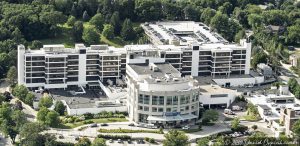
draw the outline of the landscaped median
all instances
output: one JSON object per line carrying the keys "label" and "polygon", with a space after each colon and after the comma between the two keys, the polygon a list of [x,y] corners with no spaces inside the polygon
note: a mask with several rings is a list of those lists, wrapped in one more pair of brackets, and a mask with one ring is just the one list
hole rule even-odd
{"label": "landscaped median", "polygon": [[78,122],[70,123],[60,124],[62,125],[58,128],[69,129],[81,126],[86,124],[97,123],[107,123],[120,122],[124,122],[129,121],[125,118],[101,118],[97,119],[91,119]]}
{"label": "landscaped median", "polygon": [[116,129],[104,129],[100,128],[98,131],[98,132],[103,133],[150,133],[163,134],[163,131],[161,130],[139,130],[123,129],[122,128]]}

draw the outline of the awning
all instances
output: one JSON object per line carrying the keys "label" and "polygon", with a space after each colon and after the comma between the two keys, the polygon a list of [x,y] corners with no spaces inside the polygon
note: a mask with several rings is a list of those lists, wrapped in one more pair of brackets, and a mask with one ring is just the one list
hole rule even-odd
{"label": "awning", "polygon": [[186,114],[188,115],[184,115],[168,116],[148,116],[147,120],[150,121],[180,121],[192,119],[197,118],[197,116],[192,114]]}

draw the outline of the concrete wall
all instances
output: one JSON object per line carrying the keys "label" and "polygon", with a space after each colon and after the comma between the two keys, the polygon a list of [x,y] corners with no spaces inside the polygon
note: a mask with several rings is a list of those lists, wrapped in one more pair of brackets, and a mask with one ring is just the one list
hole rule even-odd
{"label": "concrete wall", "polygon": [[213,79],[217,84],[221,86],[224,85],[229,82],[230,84],[230,86],[242,86],[246,84],[255,84],[256,82],[255,78],[254,78],[248,77],[250,78],[231,78],[217,79]]}
{"label": "concrete wall", "polygon": [[[227,107],[234,101],[236,96],[238,96],[238,94],[228,93],[228,96],[226,97],[221,97],[211,98],[211,94],[203,94],[199,95],[199,101],[205,105],[216,104],[227,104]],[[218,93],[221,94],[227,94],[225,93]]]}
{"label": "concrete wall", "polygon": [[107,112],[111,111],[113,112],[117,111],[126,112],[127,110],[126,106],[114,107],[109,107],[93,108],[84,108],[74,109],[70,109],[67,105],[67,111],[68,115],[81,115],[86,113],[90,113],[95,114],[99,113],[103,111],[109,111]]}
{"label": "concrete wall", "polygon": [[23,84],[25,83],[24,78],[24,73],[25,69],[24,65],[25,61],[24,57],[25,59],[24,53],[25,55],[25,47],[22,45],[18,45],[18,84]]}

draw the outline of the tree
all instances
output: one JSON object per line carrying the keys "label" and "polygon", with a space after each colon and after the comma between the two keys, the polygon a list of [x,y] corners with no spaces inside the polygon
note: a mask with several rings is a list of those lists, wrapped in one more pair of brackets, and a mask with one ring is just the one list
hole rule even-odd
{"label": "tree", "polygon": [[244,29],[242,29],[235,35],[235,39],[234,39],[237,44],[241,39],[242,39],[246,37],[246,34]]}
{"label": "tree", "polygon": [[22,110],[23,109],[22,102],[20,100],[16,100],[15,103],[14,108],[17,110]]}
{"label": "tree", "polygon": [[106,144],[106,140],[102,138],[95,138],[91,146],[108,146]]}
{"label": "tree", "polygon": [[255,130],[259,127],[256,125],[252,125],[252,127],[250,127],[254,130]]}
{"label": "tree", "polygon": [[55,107],[54,110],[61,115],[64,115],[65,108],[66,108],[62,101],[58,101],[55,103]]}
{"label": "tree", "polygon": [[53,102],[52,98],[47,94],[44,94],[44,95],[40,100],[38,105],[41,109],[41,107],[45,107],[48,108],[52,106]]}
{"label": "tree", "polygon": [[100,13],[97,14],[90,19],[89,23],[93,25],[101,32],[102,32],[104,23],[105,21],[103,15]]}
{"label": "tree", "polygon": [[91,141],[86,137],[82,137],[84,138],[80,138],[78,142],[78,143],[75,144],[75,146],[90,146],[91,145]]}
{"label": "tree", "polygon": [[46,120],[46,118],[47,114],[51,111],[45,107],[41,107],[38,112],[37,115],[37,120],[43,122],[47,121]]}
{"label": "tree", "polygon": [[13,87],[13,94],[20,99],[23,100],[26,96],[28,92],[27,86],[26,88],[24,85],[16,85],[14,89]]}
{"label": "tree", "polygon": [[236,130],[238,129],[240,121],[238,118],[234,118],[231,122],[231,129]]}
{"label": "tree", "polygon": [[216,12],[216,11],[210,8],[205,8],[201,15],[200,20],[206,24],[209,25],[212,18],[215,16]]}
{"label": "tree", "polygon": [[295,136],[299,138],[300,136],[300,120],[297,120],[293,125],[292,130]]}
{"label": "tree", "polygon": [[6,102],[6,97],[4,95],[0,93],[0,106],[5,100]]}
{"label": "tree", "polygon": [[58,113],[54,111],[49,111],[51,112],[48,112],[45,118],[45,124],[49,125],[50,127],[54,127],[58,125],[60,122],[59,118],[59,114]]}
{"label": "tree", "polygon": [[73,29],[73,34],[75,41],[81,41],[82,39],[83,31],[84,27],[83,26],[83,22],[81,21],[76,21],[74,24],[73,28],[72,31]]}
{"label": "tree", "polygon": [[120,35],[121,28],[121,24],[119,14],[119,12],[115,11],[117,12],[114,12],[110,20],[110,24],[113,26],[114,30],[114,34],[118,35],[119,33]]}
{"label": "tree", "polygon": [[300,24],[296,25],[294,25],[287,28],[288,32],[288,42],[295,44],[300,44]]}
{"label": "tree", "polygon": [[257,66],[257,64],[262,63],[267,63],[267,59],[268,57],[264,52],[260,50],[259,52],[254,55],[252,61],[251,59],[251,64],[253,68],[256,68]]}
{"label": "tree", "polygon": [[67,25],[72,26],[73,27],[76,21],[76,18],[74,16],[70,16],[67,21]]}
{"label": "tree", "polygon": [[90,17],[87,11],[84,11],[83,16],[82,17],[83,21],[87,22],[90,18]]}
{"label": "tree", "polygon": [[33,40],[30,47],[33,49],[39,49],[43,47],[43,46],[42,42],[38,40],[34,40],[34,42]]}
{"label": "tree", "polygon": [[206,110],[203,114],[202,121],[205,121],[204,124],[211,122],[219,120],[218,119],[218,117],[219,115],[217,111],[212,109],[208,109],[210,110]]}
{"label": "tree", "polygon": [[134,40],[136,36],[135,31],[134,32],[133,27],[131,21],[129,19],[125,19],[123,23],[122,28],[121,35],[123,39],[127,41],[130,40]]}
{"label": "tree", "polygon": [[197,145],[200,146],[208,146],[210,140],[206,137],[202,138],[201,138],[197,141]]}
{"label": "tree", "polygon": [[45,129],[45,126],[43,124],[36,122],[28,122],[23,125],[20,131],[20,133],[21,145],[30,146],[39,146],[43,145],[42,136],[41,134],[38,134]]}
{"label": "tree", "polygon": [[104,27],[103,32],[102,30],[102,35],[107,38],[109,39],[113,39],[114,37],[114,30],[113,26],[109,24],[105,24]]}
{"label": "tree", "polygon": [[29,92],[26,96],[24,102],[25,103],[31,106],[33,105],[33,100],[34,102],[35,95]]}
{"label": "tree", "polygon": [[8,71],[7,74],[7,80],[10,84],[14,84],[16,79],[17,79],[17,70],[15,66],[11,66]]}
{"label": "tree", "polygon": [[165,139],[163,142],[163,145],[166,146],[187,146],[189,145],[188,138],[183,132],[175,130],[171,130],[166,134],[164,135]]}
{"label": "tree", "polygon": [[97,31],[95,27],[86,27],[88,28],[84,28],[84,30],[82,38],[86,43],[91,44],[95,44],[99,43],[100,37],[100,36]]}

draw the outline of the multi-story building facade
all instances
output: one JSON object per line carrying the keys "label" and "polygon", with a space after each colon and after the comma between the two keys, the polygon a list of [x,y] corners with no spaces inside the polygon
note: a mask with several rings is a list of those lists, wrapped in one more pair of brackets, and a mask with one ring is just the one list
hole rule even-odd
{"label": "multi-story building facade", "polygon": [[76,44],[74,48],[66,48],[62,45],[45,45],[39,50],[26,50],[23,45],[18,46],[18,80],[20,84],[24,84],[28,87],[59,88],[66,88],[73,85],[89,86],[90,87],[99,86],[98,81],[105,82],[109,79],[114,80],[120,78],[126,74],[126,64],[131,63],[162,62],[170,63],[175,68],[184,76],[186,75],[197,76],[210,76],[214,79],[216,76],[229,77],[232,75],[238,75],[249,74],[250,69],[251,43],[244,39],[238,44],[230,44],[218,34],[210,31],[210,28],[201,23],[191,22],[162,22],[142,25],[153,45],[128,45],[121,48],[116,48],[105,45],[92,45],[88,48],[82,44]]}
{"label": "multi-story building facade", "polygon": [[151,123],[159,125],[161,124],[167,126],[173,126],[177,124],[181,124],[184,122],[189,122],[196,121],[198,117],[199,113],[199,94],[200,88],[196,81],[190,76],[182,77],[180,72],[175,68],[171,65],[167,63],[140,63],[138,64],[128,64],[126,68],[126,75],[128,91],[128,99],[127,103],[129,114],[130,119],[136,122]]}

